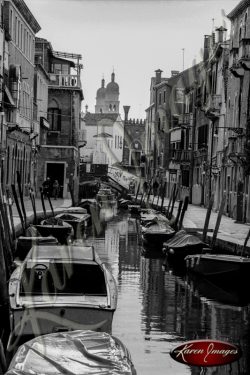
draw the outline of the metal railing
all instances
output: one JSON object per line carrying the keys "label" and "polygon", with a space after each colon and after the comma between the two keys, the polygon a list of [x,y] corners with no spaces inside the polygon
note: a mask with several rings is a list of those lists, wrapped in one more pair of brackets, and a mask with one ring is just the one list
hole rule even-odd
{"label": "metal railing", "polygon": [[70,75],[56,74],[52,74],[51,72],[50,77],[50,85],[64,87],[69,87],[81,88],[80,76],[78,75]]}
{"label": "metal railing", "polygon": [[178,121],[179,125],[192,125],[193,115],[193,113],[184,113],[186,114],[181,114],[179,117]]}

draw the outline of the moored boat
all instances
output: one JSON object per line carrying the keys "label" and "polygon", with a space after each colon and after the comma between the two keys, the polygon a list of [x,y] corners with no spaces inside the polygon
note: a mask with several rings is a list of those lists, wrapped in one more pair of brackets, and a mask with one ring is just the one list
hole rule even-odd
{"label": "moored boat", "polygon": [[107,208],[117,206],[117,200],[115,199],[115,195],[110,188],[101,188],[96,196],[96,199],[101,209],[102,208]]}
{"label": "moored boat", "polygon": [[72,226],[68,223],[58,218],[57,219],[53,217],[48,219],[41,221],[40,225],[35,225],[34,227],[40,232],[42,236],[50,236],[50,235],[54,237],[58,240],[58,242],[62,244],[66,244],[69,238],[69,237],[73,235],[73,230]]}
{"label": "moored boat", "polygon": [[250,258],[245,257],[237,255],[221,254],[207,254],[200,254],[190,255],[185,258],[187,270],[194,273],[202,276],[218,284],[238,284],[243,286],[248,284],[250,280]]}
{"label": "moored boat", "polygon": [[87,198],[85,199],[81,199],[80,203],[77,205],[81,208],[83,208],[87,210],[87,213],[91,215],[92,211],[91,213],[92,210],[99,211],[99,207],[96,199]]}
{"label": "moored boat", "polygon": [[196,236],[189,234],[184,230],[180,230],[168,241],[163,243],[163,252],[166,256],[169,261],[176,262],[183,261],[186,256],[188,255],[201,253],[206,245]]}
{"label": "moored boat", "polygon": [[[90,225],[91,217],[87,212],[86,209],[78,207],[80,208],[80,210],[72,211],[67,210],[66,212],[59,214],[54,218],[59,219],[60,219],[69,224],[73,227],[74,233],[74,237],[75,239],[80,238],[82,238],[86,232],[86,228]],[[81,209],[85,211],[85,213],[81,213]]]}
{"label": "moored boat", "polygon": [[51,374],[56,375],[58,374],[85,375],[97,374],[102,375],[136,375],[136,371],[131,359],[131,356],[128,350],[120,340],[106,333],[78,330],[64,333],[53,333],[36,338],[24,344],[20,347],[10,363],[8,372],[5,375],[42,374],[47,375]]}
{"label": "moored boat", "polygon": [[162,249],[163,242],[167,241],[168,240],[175,235],[175,230],[168,225],[167,223],[160,221],[156,223],[150,223],[145,226],[143,226],[141,230],[143,243],[144,245],[152,247],[161,251]]}
{"label": "moored boat", "polygon": [[16,268],[10,279],[9,286],[10,304],[12,320],[11,324],[12,328],[9,346],[10,350],[16,340],[53,332],[77,329],[87,329],[111,332],[112,321],[117,302],[117,291],[115,281],[112,275],[99,258],[92,247],[88,246],[75,245],[70,246],[34,246],[31,250],[22,264]]}

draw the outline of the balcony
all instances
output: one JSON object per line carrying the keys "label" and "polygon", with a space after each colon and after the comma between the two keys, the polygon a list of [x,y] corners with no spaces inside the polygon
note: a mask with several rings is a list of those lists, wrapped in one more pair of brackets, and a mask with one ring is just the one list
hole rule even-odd
{"label": "balcony", "polygon": [[230,59],[231,65],[230,70],[233,75],[237,78],[240,78],[244,76],[244,70],[239,60],[238,56],[231,56]]}
{"label": "balcony", "polygon": [[177,162],[181,162],[182,150],[179,150],[174,149],[170,150],[170,157],[173,161]]}
{"label": "balcony", "polygon": [[80,76],[78,75],[72,75],[54,74],[50,74],[50,86],[54,86],[66,88],[76,88],[81,89],[81,85]]}
{"label": "balcony", "polygon": [[192,125],[193,117],[193,113],[187,113],[185,114],[181,114],[179,117],[178,122],[179,126],[190,126]]}
{"label": "balcony", "polygon": [[181,161],[185,163],[190,163],[191,161],[192,154],[192,150],[183,150],[182,153],[181,157]]}
{"label": "balcony", "polygon": [[250,40],[248,39],[244,39],[240,41],[239,54],[239,61],[244,69],[246,70],[250,70]]}
{"label": "balcony", "polygon": [[211,119],[213,119],[219,117],[222,100],[221,95],[215,95],[215,94],[209,96],[205,106],[204,105],[204,110],[207,117]]}
{"label": "balcony", "polygon": [[86,131],[87,130],[83,129],[79,131],[78,132],[78,146],[79,148],[84,147],[87,143]]}

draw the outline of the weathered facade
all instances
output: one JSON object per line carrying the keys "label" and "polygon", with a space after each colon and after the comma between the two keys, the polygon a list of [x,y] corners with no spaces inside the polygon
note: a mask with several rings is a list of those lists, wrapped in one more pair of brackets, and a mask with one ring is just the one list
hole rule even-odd
{"label": "weathered facade", "polygon": [[123,154],[123,158],[122,163],[124,168],[126,168],[129,172],[134,173],[138,176],[145,177],[145,170],[143,160],[145,153],[144,147],[145,143],[145,120],[140,119],[134,120],[136,119],[129,119],[128,115],[130,107],[128,106],[124,106],[124,137]]}
{"label": "weathered facade", "polygon": [[7,187],[16,183],[16,171],[20,172],[22,185],[24,193],[28,195],[28,185],[34,182],[33,167],[33,148],[34,144],[32,136],[34,129],[33,119],[34,73],[35,34],[40,30],[40,26],[23,0],[10,0],[3,3],[3,21],[5,31],[3,45],[4,54],[3,65],[4,94],[3,109],[4,113],[3,120],[3,128],[6,132],[6,146],[3,167],[4,172],[2,177],[4,182]]}
{"label": "weathered facade", "polygon": [[91,113],[87,112],[84,116],[82,120],[86,129],[86,135],[88,140],[87,147],[82,152],[81,157],[83,162],[94,164],[107,164],[111,166],[116,163],[121,163],[123,154],[124,125],[120,115],[116,113]]}
{"label": "weathered facade", "polygon": [[60,197],[67,197],[69,193],[67,184],[71,184],[76,200],[78,197],[79,173],[80,153],[78,149],[86,144],[85,134],[81,127],[80,115],[81,113],[81,103],[83,96],[80,77],[81,67],[80,60],[82,55],[78,55],[54,51],[50,43],[46,40],[41,38],[36,38],[36,62],[40,64],[49,76],[47,120],[42,115],[41,124],[46,127],[48,121],[49,125],[47,133],[41,132],[41,140],[40,149],[38,155],[38,164],[37,183],[39,187],[46,178],[50,177],[51,181],[58,180],[60,187]]}

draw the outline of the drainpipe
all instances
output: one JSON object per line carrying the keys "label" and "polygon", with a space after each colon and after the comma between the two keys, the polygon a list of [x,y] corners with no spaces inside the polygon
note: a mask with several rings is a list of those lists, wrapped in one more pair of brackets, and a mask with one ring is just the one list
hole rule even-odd
{"label": "drainpipe", "polygon": [[190,188],[190,194],[189,199],[191,205],[192,203],[192,195],[193,183],[194,165],[194,146],[195,142],[196,126],[196,112],[197,110],[195,104],[194,104],[196,96],[196,92],[193,99],[193,111],[192,109],[193,116],[192,135],[191,151],[190,170],[189,182]]}
{"label": "drainpipe", "polygon": [[211,147],[210,152],[211,150],[210,159],[209,176],[209,198],[208,196],[209,200],[210,200],[212,193],[212,167],[213,151],[213,142],[214,132],[214,128],[215,122],[213,118],[212,120],[212,126],[211,143]]}

